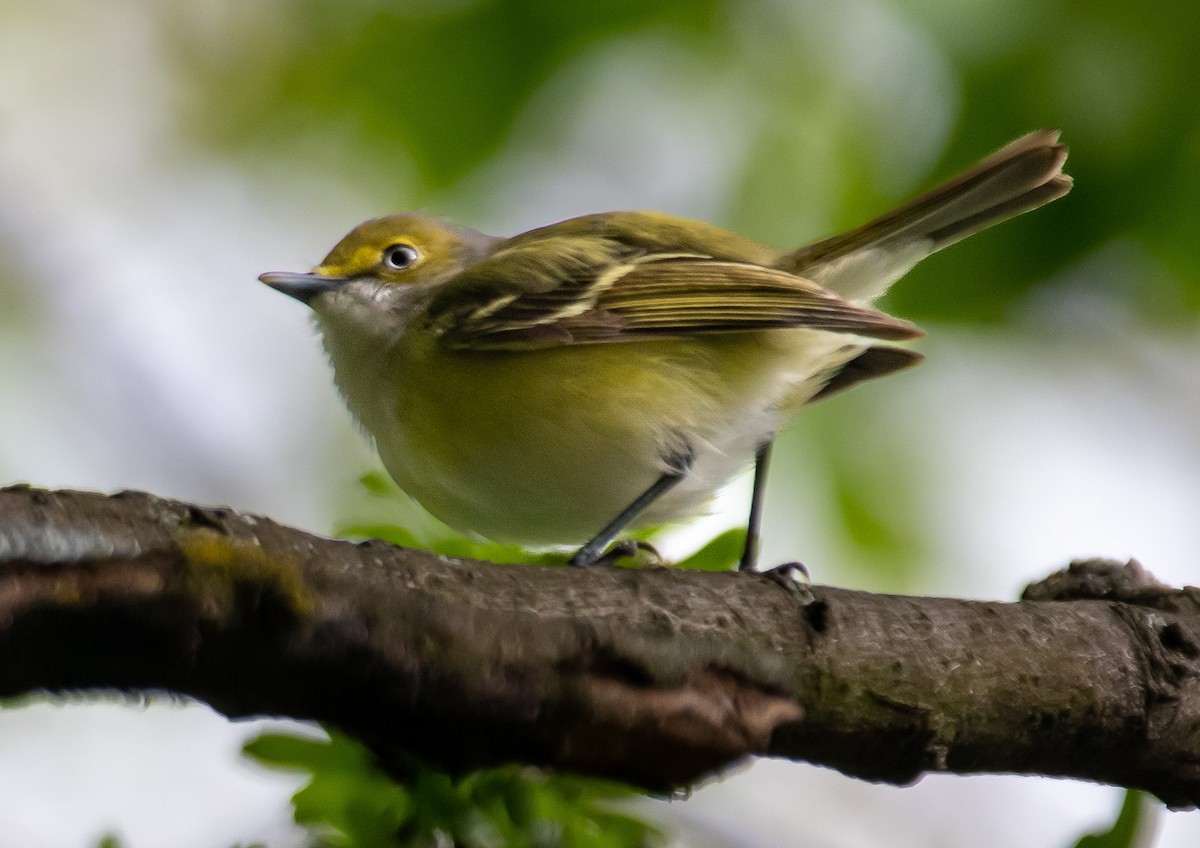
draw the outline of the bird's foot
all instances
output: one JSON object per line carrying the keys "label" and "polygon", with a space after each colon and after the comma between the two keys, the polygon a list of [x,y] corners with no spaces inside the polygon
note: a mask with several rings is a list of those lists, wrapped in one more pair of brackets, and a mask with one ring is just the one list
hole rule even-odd
{"label": "bird's foot", "polygon": [[641,558],[640,554],[645,554],[645,561],[638,564],[645,566],[661,566],[665,564],[665,560],[655,547],[646,541],[627,539],[616,542],[600,555],[588,558],[585,554],[585,549],[581,549],[570,559],[568,564],[575,567],[590,567],[596,565],[613,566],[621,560],[626,559]]}
{"label": "bird's foot", "polygon": [[782,564],[768,570],[755,573],[774,583],[794,595],[805,605],[813,603],[816,599],[811,589],[812,581],[807,567],[802,562],[795,561]]}

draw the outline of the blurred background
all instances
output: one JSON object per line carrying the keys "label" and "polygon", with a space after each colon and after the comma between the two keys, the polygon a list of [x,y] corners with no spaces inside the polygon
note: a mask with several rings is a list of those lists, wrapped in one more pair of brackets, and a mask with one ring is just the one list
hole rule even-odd
{"label": "blurred background", "polygon": [[[378,465],[340,404],[305,308],[255,282],[265,269],[306,270],[359,220],[400,209],[426,210],[501,235],[586,212],[644,207],[705,219],[787,248],[861,222],[1033,128],[1062,127],[1077,188],[1064,200],[952,248],[913,271],[883,306],[924,326],[926,364],[807,411],[782,441],[767,496],[766,562],[803,558],[820,581],[875,590],[1005,599],[1075,556],[1136,557],[1166,583],[1195,583],[1200,534],[1200,54],[1200,5],[1188,0],[841,0],[597,0],[584,4],[507,0],[259,0],[3,0],[0,24],[0,481],[109,491],[128,487],[261,513],[321,533],[380,508],[355,481]],[[85,846],[112,832],[128,846],[304,845],[287,803],[303,778],[270,772],[239,757],[240,742],[263,723],[230,724],[205,707],[156,698],[147,703],[38,702],[0,712],[0,845]],[[1112,819],[1121,799],[1115,789],[1034,778],[933,778],[907,789],[872,786],[801,764],[762,762],[684,800],[650,805],[687,846],[1061,846]],[[719,511],[675,540],[672,554],[744,519],[746,481],[722,497]],[[1169,848],[1200,845],[1197,815],[1162,814],[1156,844]]]}

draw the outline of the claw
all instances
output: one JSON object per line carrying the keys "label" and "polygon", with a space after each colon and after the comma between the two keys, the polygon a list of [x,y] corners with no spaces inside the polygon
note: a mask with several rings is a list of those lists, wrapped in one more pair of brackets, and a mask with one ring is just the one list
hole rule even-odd
{"label": "claw", "polygon": [[812,580],[807,568],[802,562],[787,562],[763,572],[755,572],[794,595],[805,605],[813,603],[816,599],[811,590]]}

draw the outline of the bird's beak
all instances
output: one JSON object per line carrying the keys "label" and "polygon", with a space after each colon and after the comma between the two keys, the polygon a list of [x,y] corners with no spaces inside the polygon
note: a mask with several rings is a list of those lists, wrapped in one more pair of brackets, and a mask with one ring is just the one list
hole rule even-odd
{"label": "bird's beak", "polygon": [[334,277],[308,273],[284,272],[270,272],[260,275],[259,280],[274,289],[295,298],[308,305],[319,294],[337,289],[347,280],[343,277]]}

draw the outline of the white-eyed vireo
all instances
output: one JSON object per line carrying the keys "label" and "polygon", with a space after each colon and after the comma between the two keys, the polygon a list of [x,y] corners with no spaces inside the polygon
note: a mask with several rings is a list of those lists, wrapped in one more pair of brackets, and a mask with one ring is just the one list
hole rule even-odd
{"label": "white-eyed vireo", "polygon": [[629,525],[666,523],[698,513],[718,489],[756,461],[754,492],[742,569],[753,567],[767,457],[774,437],[800,407],[858,382],[915,364],[920,354],[874,342],[914,339],[921,331],[868,305],[922,258],[979,230],[1058,198],[1072,187],[1061,168],[1067,154],[1054,130],[1024,136],[956,178],[858,228],[785,254],[703,222],[644,211],[586,215],[506,238],[492,237],[422,215],[403,213],[368,221],[351,231],[311,273],[267,272],[261,281],[312,306],[348,406],[373,437],[386,468],[402,488],[446,524],[490,539],[536,546],[582,544],[571,562],[591,565]]}

